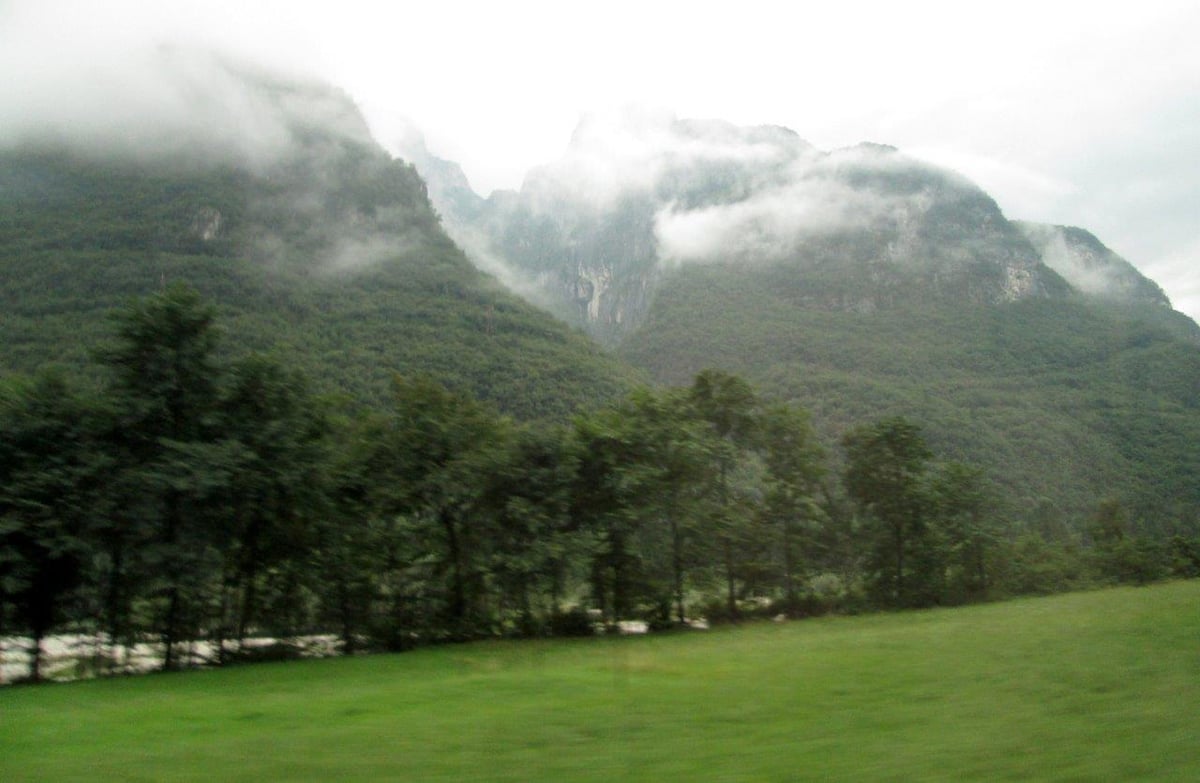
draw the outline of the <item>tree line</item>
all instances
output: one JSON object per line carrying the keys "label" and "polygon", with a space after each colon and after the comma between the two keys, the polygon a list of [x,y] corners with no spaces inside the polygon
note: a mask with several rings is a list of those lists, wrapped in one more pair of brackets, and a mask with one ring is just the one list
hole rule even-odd
{"label": "tree line", "polygon": [[29,679],[40,679],[42,640],[52,632],[81,631],[104,640],[91,665],[98,674],[122,669],[121,651],[146,640],[158,643],[164,670],[181,667],[186,646],[196,638],[213,642],[216,664],[250,657],[245,639],[261,633],[284,639],[315,632],[335,632],[345,653],[495,636],[583,634],[633,617],[665,629],[702,616],[710,621],[953,604],[1092,584],[1200,574],[1200,540],[1179,536],[1167,542],[1138,537],[1117,502],[1101,503],[1091,528],[1080,535],[1055,535],[1005,519],[986,476],[970,466],[937,459],[916,424],[899,417],[863,424],[847,432],[837,451],[819,444],[802,407],[764,399],[736,375],[708,369],[683,388],[646,388],[576,417],[570,424],[520,423],[426,377],[395,376],[391,405],[369,411],[309,393],[302,375],[265,356],[225,360],[213,307],[188,288],[177,285],[114,314],[115,339],[94,357],[103,380],[91,387],[53,370],[5,382],[0,401],[0,634],[32,637]]}

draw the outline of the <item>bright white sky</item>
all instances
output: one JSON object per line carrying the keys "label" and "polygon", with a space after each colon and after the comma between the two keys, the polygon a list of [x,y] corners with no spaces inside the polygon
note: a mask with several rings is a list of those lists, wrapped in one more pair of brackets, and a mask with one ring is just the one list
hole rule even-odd
{"label": "bright white sky", "polygon": [[460,162],[477,191],[519,187],[526,169],[560,156],[581,113],[633,104],[667,108],[682,117],[720,118],[740,124],[780,123],[825,150],[870,139],[959,170],[992,193],[1008,217],[1084,226],[1163,286],[1177,308],[1200,319],[1200,1],[1069,2],[1012,0],[1001,3],[871,0],[809,2],[656,2],[652,0],[463,2],[459,0],[404,2],[241,0],[143,1],[0,0],[0,127],[28,105],[31,91],[69,96],[87,72],[159,42],[206,43],[323,78],[345,89],[361,105],[380,143],[391,147],[406,118],[423,130],[434,154]]}

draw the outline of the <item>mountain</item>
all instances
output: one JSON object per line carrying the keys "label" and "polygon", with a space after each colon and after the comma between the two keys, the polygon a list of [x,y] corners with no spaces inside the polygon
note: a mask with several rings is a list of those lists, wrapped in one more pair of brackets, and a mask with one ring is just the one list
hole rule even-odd
{"label": "mountain", "polygon": [[431,202],[436,205],[442,222],[452,231],[466,228],[479,218],[486,201],[474,191],[460,165],[454,162],[437,157],[428,148],[425,138],[415,126],[409,125],[402,132],[394,145],[400,155],[417,169],[426,185]]}
{"label": "mountain", "polygon": [[[392,373],[425,373],[521,417],[560,416],[620,393],[640,378],[635,372],[474,267],[445,234],[416,170],[376,146],[354,104],[336,89],[244,68],[209,55],[164,53],[163,79],[173,87],[180,78],[198,113],[188,121],[170,121],[156,134],[153,118],[136,145],[62,132],[16,140],[0,151],[0,329],[0,370],[30,371],[49,360],[83,367],[89,352],[107,337],[109,310],[178,280],[190,283],[215,302],[234,349],[268,351],[307,371],[319,388],[373,403],[388,397]],[[224,116],[239,124],[233,131],[221,122]]]}
{"label": "mountain", "polygon": [[832,152],[818,151],[789,130],[776,127],[741,128],[722,122],[648,116],[585,119],[576,131],[564,157],[529,173],[519,193],[496,193],[469,217],[449,206],[459,222],[487,238],[487,249],[517,272],[535,279],[562,315],[612,344],[639,326],[665,273],[692,264],[735,263],[747,266],[781,262],[805,268],[814,304],[831,308],[871,309],[916,292],[985,304],[1031,297],[1064,297],[1071,287],[1049,266],[1019,228],[1006,220],[992,199],[963,177],[907,158],[891,147],[868,144]]}
{"label": "mountain", "polygon": [[1011,222],[983,190],[957,173],[911,159],[892,147],[869,144],[828,152],[817,150],[790,130],[641,114],[585,118],[561,159],[529,172],[519,192],[499,192],[456,217],[490,261],[531,282],[559,316],[580,325],[661,383],[686,383],[700,368],[715,367],[742,374],[770,395],[806,405],[829,446],[854,424],[890,415],[906,415],[921,423],[939,452],[982,466],[997,483],[1012,518],[1042,525],[1079,525],[1104,497],[1118,497],[1142,524],[1166,529],[1200,519],[1200,354],[1200,327],[1172,309],[1162,291],[1084,230]]}

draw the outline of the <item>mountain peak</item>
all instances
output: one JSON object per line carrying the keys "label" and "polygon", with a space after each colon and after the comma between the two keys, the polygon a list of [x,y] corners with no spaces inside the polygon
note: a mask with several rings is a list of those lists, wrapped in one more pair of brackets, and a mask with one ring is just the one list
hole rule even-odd
{"label": "mountain peak", "polygon": [[963,297],[979,304],[1066,294],[1067,287],[985,192],[962,176],[907,156],[889,145],[866,143],[829,152],[818,151],[790,129],[770,125],[743,127],[722,120],[684,119],[653,110],[587,116],[580,122],[563,157],[529,172],[519,195],[488,201],[473,226],[472,253],[505,263],[526,277],[539,280],[546,295],[561,302],[556,311],[608,341],[635,330],[660,285],[672,271],[693,264],[742,265],[748,271],[764,265],[784,265],[809,280],[835,272],[862,293],[824,297],[848,307],[875,307],[903,296]]}
{"label": "mountain peak", "polygon": [[862,141],[848,149],[869,153],[873,153],[881,155],[888,155],[898,153],[901,151],[895,146],[868,141]]}
{"label": "mountain peak", "polygon": [[413,124],[407,124],[395,140],[393,147],[398,154],[414,166],[426,183],[431,200],[440,213],[446,226],[452,236],[465,224],[478,217],[484,201],[472,188],[466,175],[457,163],[436,156],[428,148],[424,135]]}

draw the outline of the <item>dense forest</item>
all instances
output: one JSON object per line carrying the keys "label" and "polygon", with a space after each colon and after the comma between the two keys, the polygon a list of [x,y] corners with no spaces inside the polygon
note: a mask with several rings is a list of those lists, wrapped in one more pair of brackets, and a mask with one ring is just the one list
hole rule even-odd
{"label": "dense forest", "polygon": [[48,361],[89,373],[89,355],[107,335],[106,312],[173,282],[187,282],[218,306],[227,352],[235,347],[266,352],[307,375],[317,393],[341,395],[375,405],[389,396],[391,371],[429,374],[456,391],[484,400],[519,418],[568,417],[575,408],[619,396],[643,379],[636,371],[475,268],[443,232],[415,170],[378,149],[343,139],[320,136],[268,172],[252,173],[234,166],[182,161],[101,160],[48,146],[0,152],[0,335],[0,369],[33,372]]}
{"label": "dense forest", "polygon": [[504,635],[586,634],[634,617],[665,630],[704,616],[709,622],[953,604],[1106,583],[1200,575],[1200,534],[1142,535],[1119,500],[1097,497],[1087,529],[1079,531],[1007,517],[991,478],[979,468],[936,455],[916,421],[895,417],[855,422],[834,453],[820,445],[805,408],[764,396],[738,375],[703,369],[685,386],[636,389],[608,403],[579,409],[572,420],[520,422],[472,396],[419,374],[392,376],[390,398],[373,407],[314,393],[300,370],[277,359],[223,345],[216,308],[193,289],[176,284],[113,313],[113,338],[93,351],[87,370],[44,369],[31,377],[7,379],[0,395],[0,634],[33,637],[29,678],[40,678],[40,642],[48,634],[75,630],[103,641],[80,666],[95,674],[124,670],[123,650],[138,641],[157,641],[164,670],[192,664],[191,641],[212,641],[217,664],[265,654],[244,645],[247,637],[266,634],[281,640],[268,654],[288,655],[290,638],[317,632],[335,632],[345,653]]}
{"label": "dense forest", "polygon": [[660,290],[644,324],[620,345],[618,353],[659,383],[680,384],[712,365],[743,376],[767,395],[799,401],[810,409],[821,441],[833,445],[847,428],[866,419],[902,415],[920,422],[931,444],[947,457],[979,466],[1000,486],[999,497],[1014,518],[1040,518],[1051,524],[1082,529],[1100,497],[1115,495],[1146,532],[1169,537],[1180,523],[1193,524],[1200,509],[1200,453],[1192,446],[1200,437],[1200,357],[1192,321],[1161,306],[1096,302],[1081,296],[1017,301],[987,306],[914,292],[891,293],[898,300],[865,313],[811,303],[837,299],[841,292],[866,292],[854,269],[806,270],[787,264],[761,264],[748,271],[740,264],[714,264],[689,266],[671,274]]}

